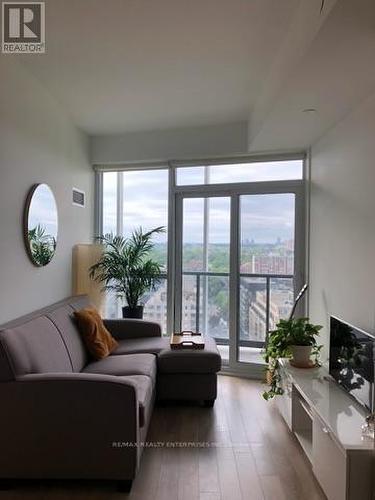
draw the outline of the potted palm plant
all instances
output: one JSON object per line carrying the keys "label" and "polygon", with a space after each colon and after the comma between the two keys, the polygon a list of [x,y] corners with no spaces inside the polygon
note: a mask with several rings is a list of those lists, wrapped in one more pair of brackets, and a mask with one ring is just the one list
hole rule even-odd
{"label": "potted palm plant", "polygon": [[99,261],[90,268],[90,277],[99,282],[103,283],[103,290],[115,292],[116,296],[127,303],[122,309],[123,317],[143,319],[143,307],[142,300],[147,293],[155,289],[160,282],[162,273],[160,264],[148,257],[153,247],[152,237],[157,234],[165,232],[165,227],[159,227],[144,233],[141,227],[133,231],[130,238],[108,234],[99,238],[104,247],[103,253]]}
{"label": "potted palm plant", "polygon": [[318,336],[322,326],[318,325],[314,325],[309,322],[309,318],[290,318],[286,320],[281,320],[276,326],[276,330],[270,332],[264,357],[268,365],[268,377],[269,389],[263,393],[263,397],[267,400],[277,395],[284,394],[280,384],[280,376],[278,372],[280,358],[291,358],[291,362],[296,366],[302,368],[308,368],[318,365],[319,354],[322,346],[318,345],[316,337]]}

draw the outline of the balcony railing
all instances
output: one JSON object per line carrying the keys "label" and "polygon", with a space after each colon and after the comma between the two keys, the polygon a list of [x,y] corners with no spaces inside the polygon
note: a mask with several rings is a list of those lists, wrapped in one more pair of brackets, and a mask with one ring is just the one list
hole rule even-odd
{"label": "balcony railing", "polygon": [[[238,327],[238,347],[263,347],[267,332],[274,328],[279,319],[287,317],[293,305],[294,297],[294,276],[290,274],[276,274],[240,273],[239,278],[240,291],[237,315]],[[185,330],[203,331],[214,337],[219,345],[229,345],[229,273],[198,271],[183,271],[182,301],[182,321],[181,328]],[[145,302],[145,319],[159,322],[164,332],[167,332],[167,276],[163,274],[161,283],[156,291],[151,293]],[[113,295],[107,302],[107,317],[118,317],[120,310],[120,305]]]}
{"label": "balcony railing", "polygon": [[[278,320],[288,316],[294,301],[294,275],[288,274],[240,273],[239,278],[240,287],[239,298],[239,305],[237,313],[238,329],[238,347],[263,347],[267,332],[273,329]],[[219,345],[229,345],[229,272],[183,271],[182,302],[181,306],[182,314],[182,321],[181,328],[197,331],[204,331],[214,337]],[[161,323],[163,331],[166,331],[167,309],[167,290],[166,283],[167,277],[164,273],[158,289],[150,294],[145,303],[145,319],[156,321]],[[114,317],[118,316],[119,310],[118,304],[110,300],[108,304],[110,316]]]}
{"label": "balcony railing", "polygon": [[[237,315],[239,336],[238,345],[244,347],[263,347],[267,332],[274,327],[278,320],[287,316],[293,304],[294,297],[293,286],[294,275],[288,274],[240,273],[240,292],[239,309]],[[204,288],[208,288],[208,280],[214,278],[228,278],[228,317],[229,315],[229,273],[197,271],[184,271],[182,276],[195,276],[195,331],[200,331],[202,322],[201,317],[206,318],[206,325],[208,315],[206,309],[210,306],[206,297],[201,297]],[[220,345],[229,345],[229,332],[227,337],[212,335]],[[273,289],[278,295],[278,303],[272,302]],[[251,321],[258,326],[258,332],[252,331],[251,326]],[[255,338],[260,329],[263,334],[263,339]],[[285,297],[280,304],[280,295]],[[279,282],[279,287],[275,286]]]}

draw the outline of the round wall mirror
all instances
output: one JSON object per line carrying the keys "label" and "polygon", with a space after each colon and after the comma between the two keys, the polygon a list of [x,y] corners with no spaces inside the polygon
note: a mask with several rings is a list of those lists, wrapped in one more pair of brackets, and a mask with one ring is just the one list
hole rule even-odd
{"label": "round wall mirror", "polygon": [[52,259],[55,253],[57,241],[58,225],[58,219],[57,208],[55,198],[53,193],[49,186],[45,184],[37,184],[32,187],[28,195],[26,203],[24,219],[24,234],[26,249],[32,261],[36,266],[41,267],[47,265]]}

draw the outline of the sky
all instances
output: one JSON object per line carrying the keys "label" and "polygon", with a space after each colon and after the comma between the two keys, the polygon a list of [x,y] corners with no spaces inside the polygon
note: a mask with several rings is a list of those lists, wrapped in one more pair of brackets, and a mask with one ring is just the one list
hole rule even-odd
{"label": "sky", "polygon": [[[124,171],[123,220],[125,234],[129,235],[133,228],[141,226],[146,230],[159,226],[167,226],[168,192],[168,170],[163,170]],[[240,197],[241,219],[241,239],[249,241],[253,240],[257,243],[274,243],[277,239],[288,240],[294,238],[294,194],[273,194],[271,195],[245,195]],[[209,173],[211,183],[248,182],[302,178],[302,161],[292,161],[212,166]],[[209,198],[209,243],[229,243],[230,227],[230,198]],[[201,243],[203,232],[203,198],[196,199],[184,199],[183,236],[186,243]],[[113,172],[104,173],[103,191],[104,233],[116,231],[116,208],[117,174]],[[201,184],[204,177],[204,167],[186,167],[177,169],[177,185]],[[166,235],[160,235],[155,238],[155,242],[166,242]]]}
{"label": "sky", "polygon": [[28,219],[28,229],[34,229],[39,224],[45,228],[47,234],[57,238],[58,224],[58,217],[56,203],[54,196],[50,188],[45,184],[40,184],[35,191],[30,204]]}

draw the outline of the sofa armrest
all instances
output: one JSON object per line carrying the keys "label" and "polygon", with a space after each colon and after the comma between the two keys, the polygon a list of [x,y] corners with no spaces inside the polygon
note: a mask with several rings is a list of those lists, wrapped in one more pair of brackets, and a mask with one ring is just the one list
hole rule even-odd
{"label": "sofa armrest", "polygon": [[[7,430],[1,436],[0,477],[37,477],[119,479],[133,479],[138,464],[139,418],[136,388],[132,381],[120,379],[116,376],[79,373],[46,373],[21,376],[16,381],[0,383],[0,398],[2,402],[2,410],[0,414],[0,428]],[[130,447],[120,448],[118,443],[130,443]]]}
{"label": "sofa armrest", "polygon": [[152,322],[136,319],[105,319],[104,323],[106,327],[114,337],[118,340],[123,340],[131,338],[152,337],[160,337],[162,334],[160,325],[158,323]]}

